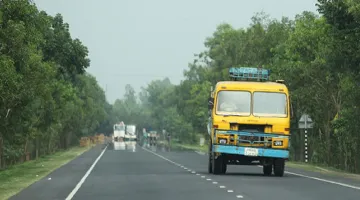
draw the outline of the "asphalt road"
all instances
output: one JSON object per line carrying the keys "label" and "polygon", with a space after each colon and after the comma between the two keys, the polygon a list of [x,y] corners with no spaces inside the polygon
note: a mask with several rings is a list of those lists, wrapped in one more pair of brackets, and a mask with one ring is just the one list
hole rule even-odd
{"label": "asphalt road", "polygon": [[11,199],[16,200],[26,200],[30,199],[43,200],[69,199],[80,200],[90,199],[99,200],[115,199],[148,200],[190,200],[194,199],[219,200],[237,199],[258,200],[286,199],[297,200],[360,200],[360,180],[355,180],[329,176],[313,172],[309,172],[288,168],[284,177],[266,177],[262,175],[262,168],[255,166],[229,166],[227,174],[223,175],[211,175],[207,173],[207,155],[202,155],[198,153],[188,151],[168,152],[154,148],[146,148],[122,143],[117,145],[110,144],[105,148],[97,147],[85,153],[78,158],[58,169],[42,180],[35,183]]}

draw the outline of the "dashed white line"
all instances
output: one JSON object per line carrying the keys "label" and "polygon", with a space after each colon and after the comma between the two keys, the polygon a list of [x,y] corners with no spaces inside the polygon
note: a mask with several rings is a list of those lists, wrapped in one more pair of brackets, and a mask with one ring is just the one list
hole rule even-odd
{"label": "dashed white line", "polygon": [[[192,171],[192,170],[187,168],[182,165],[168,159],[152,151],[148,150],[143,147],[141,147],[145,150],[161,158],[182,168],[192,173],[193,174],[199,175],[201,174],[194,172],[196,171]],[[238,195],[235,197],[239,198],[243,198],[243,196],[242,195]],[[227,190],[228,193],[232,193],[235,191],[231,190]],[[226,188],[226,186],[220,185],[222,186],[218,186],[221,188]],[[218,184],[219,183],[215,181],[211,182],[214,184]],[[213,179],[208,178],[205,180],[210,181]],[[201,178],[205,178],[205,176],[201,176]],[[68,200],[67,198],[66,200]]]}
{"label": "dashed white line", "polygon": [[86,179],[88,177],[95,166],[100,159],[102,157],[108,146],[106,146],[101,153],[94,162],[91,166],[86,173],[79,182],[69,195],[67,196],[65,200],[71,200],[79,189]]}
{"label": "dashed white line", "polygon": [[[141,148],[161,158],[173,164],[178,165],[179,165],[179,164],[164,157],[158,154],[143,147]],[[186,167],[185,169],[187,169]]]}

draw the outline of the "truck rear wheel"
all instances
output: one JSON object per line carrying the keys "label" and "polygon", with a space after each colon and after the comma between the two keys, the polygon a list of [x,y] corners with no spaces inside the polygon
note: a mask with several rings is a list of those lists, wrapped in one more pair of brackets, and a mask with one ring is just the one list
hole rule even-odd
{"label": "truck rear wheel", "polygon": [[272,167],[274,166],[270,165],[263,165],[263,174],[266,176],[270,176],[272,173]]}
{"label": "truck rear wheel", "polygon": [[282,177],[284,175],[285,165],[285,160],[283,159],[276,159],[274,162],[274,172],[275,176]]}

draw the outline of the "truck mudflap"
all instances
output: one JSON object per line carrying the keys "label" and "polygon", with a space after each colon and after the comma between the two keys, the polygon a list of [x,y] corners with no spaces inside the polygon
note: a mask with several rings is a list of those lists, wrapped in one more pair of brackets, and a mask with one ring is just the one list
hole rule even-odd
{"label": "truck mudflap", "polygon": [[288,150],[276,149],[263,148],[255,147],[232,146],[228,145],[213,145],[213,151],[219,153],[233,154],[240,155],[256,157],[264,157],[279,158],[283,158],[285,159],[289,157],[289,152]]}

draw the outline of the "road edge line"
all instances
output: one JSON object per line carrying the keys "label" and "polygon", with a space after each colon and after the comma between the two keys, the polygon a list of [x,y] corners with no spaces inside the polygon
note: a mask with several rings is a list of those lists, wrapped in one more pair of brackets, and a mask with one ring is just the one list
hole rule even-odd
{"label": "road edge line", "polygon": [[[292,175],[301,177],[310,179],[315,180],[322,182],[328,183],[341,186],[353,189],[360,190],[360,187],[352,185],[330,180],[319,178],[311,176],[309,176],[297,173],[286,171],[284,171],[284,173]],[[258,167],[262,168],[264,166],[258,165]]]}
{"label": "road edge line", "polygon": [[349,188],[353,189],[360,190],[360,187],[352,185],[339,182],[335,181],[333,181],[325,179],[314,177],[301,174],[291,172],[287,171],[285,171],[285,173],[297,176],[306,178],[315,180],[319,181],[333,184]]}
{"label": "road edge line", "polygon": [[106,146],[102,151],[101,153],[94,162],[82,178],[75,187],[72,191],[66,198],[65,200],[71,200],[75,195],[85,181],[87,177],[88,177],[95,166],[100,159],[102,157],[108,146],[107,144]]}

